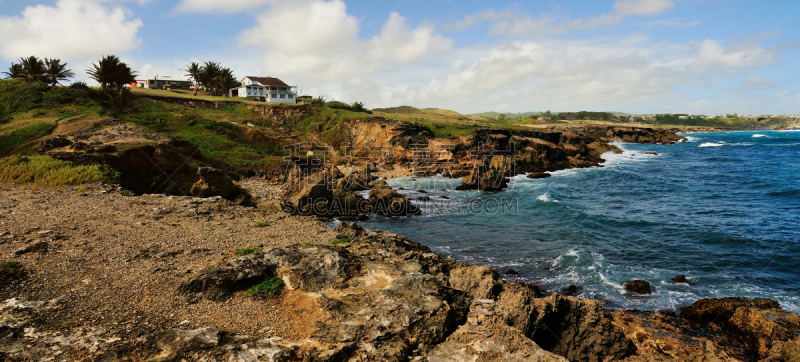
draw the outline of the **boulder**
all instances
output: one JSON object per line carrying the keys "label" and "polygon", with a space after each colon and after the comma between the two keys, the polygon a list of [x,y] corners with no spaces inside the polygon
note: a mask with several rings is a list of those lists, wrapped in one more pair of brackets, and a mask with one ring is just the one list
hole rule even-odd
{"label": "boulder", "polygon": [[282,211],[282,203],[279,201],[270,200],[272,201],[266,201],[258,203],[257,206],[258,209],[267,212],[278,212]]}
{"label": "boulder", "polygon": [[713,324],[721,327],[733,340],[740,340],[745,348],[745,355],[753,359],[764,359],[768,357],[775,346],[792,349],[792,344],[784,345],[777,342],[786,342],[795,338],[800,330],[800,316],[793,312],[788,312],[782,309],[777,301],[770,299],[751,299],[735,297],[700,300],[689,306],[681,308],[679,317],[700,325]]}
{"label": "boulder", "polygon": [[68,146],[72,144],[73,142],[67,138],[61,135],[41,141],[41,151],[48,151],[54,149]]}
{"label": "boulder", "polygon": [[626,290],[633,292],[637,294],[650,294],[652,293],[649,282],[642,280],[633,280],[628,282],[624,283]]}
{"label": "boulder", "polygon": [[542,172],[532,172],[527,175],[527,178],[532,179],[537,179],[548,178],[552,176],[550,173]]}
{"label": "boulder", "polygon": [[580,290],[584,288],[574,285],[570,285],[567,287],[562,289],[560,294],[566,296],[571,296],[577,293]]}
{"label": "boulder", "polygon": [[597,362],[611,360],[621,360],[635,352],[635,347],[631,341],[627,339],[622,329],[614,324],[614,319],[612,313],[603,307],[601,303],[596,301],[554,294],[548,297],[531,300],[533,311],[531,317],[531,330],[528,335],[537,345],[546,350],[564,357],[571,361]]}
{"label": "boulder", "polygon": [[427,356],[427,362],[483,362],[506,361],[529,362],[568,362],[565,358],[555,355],[542,349],[517,329],[502,325],[480,326],[465,325],[459,327],[446,341],[436,346]]}
{"label": "boulder", "polygon": [[689,281],[689,280],[686,279],[685,275],[679,274],[675,276],[677,277],[672,278],[672,281],[676,283],[694,284]]}
{"label": "boulder", "polygon": [[515,270],[513,269],[510,269],[506,270],[504,274],[509,275],[516,275],[520,274]]}
{"label": "boulder", "polygon": [[306,179],[302,188],[287,198],[287,201],[296,207],[298,212],[305,214],[316,214],[319,212],[325,210],[315,210],[312,206],[322,201],[326,202],[333,199],[333,188],[328,183],[328,179],[319,174],[316,174]]}
{"label": "boulder", "polygon": [[234,182],[224,171],[217,169],[206,167],[202,167],[197,169],[197,173],[201,178],[192,187],[190,191],[193,196],[203,198],[219,196],[229,200],[234,200],[238,197],[246,192],[237,185]]}
{"label": "boulder", "polygon": [[461,185],[457,186],[455,190],[469,190],[492,191],[501,191],[507,188],[510,181],[509,178],[505,177],[504,173],[491,169],[488,171],[477,174],[474,172],[469,176],[465,176],[461,181]]}

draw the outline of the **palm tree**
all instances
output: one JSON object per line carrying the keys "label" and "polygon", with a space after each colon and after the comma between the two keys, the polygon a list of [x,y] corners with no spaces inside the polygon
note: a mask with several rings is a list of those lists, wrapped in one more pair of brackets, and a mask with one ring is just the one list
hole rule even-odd
{"label": "palm tree", "polygon": [[8,72],[2,72],[8,77],[5,79],[10,79],[21,78],[22,68],[21,64],[17,64],[12,62],[12,64],[10,67]]}
{"label": "palm tree", "polygon": [[105,92],[112,90],[117,90],[122,88],[127,84],[135,82],[136,72],[132,71],[128,65],[120,61],[119,58],[113,55],[105,56],[96,64],[92,63],[93,68],[87,69],[87,74],[101,85],[101,89]]}
{"label": "palm tree", "polygon": [[23,79],[27,82],[35,82],[46,79],[46,73],[45,66],[43,61],[34,56],[31,56],[27,58],[20,58],[21,65],[22,69],[19,75],[19,77]]}
{"label": "palm tree", "polygon": [[186,76],[191,77],[195,84],[195,90],[194,95],[196,96],[198,90],[200,86],[200,79],[202,74],[205,68],[197,62],[192,62],[186,69],[187,72]]}
{"label": "palm tree", "polygon": [[75,76],[71,69],[66,69],[67,63],[61,63],[59,59],[49,59],[45,58],[46,81],[53,86],[56,86],[60,80],[66,80]]}
{"label": "palm tree", "polygon": [[218,95],[218,90],[215,86],[214,80],[218,78],[221,68],[219,64],[211,61],[207,61],[203,67],[203,71],[200,76],[201,82],[206,89],[211,89],[212,95]]}
{"label": "palm tree", "polygon": [[235,87],[238,82],[232,72],[229,68],[221,68],[216,76],[213,80],[214,87],[218,93],[215,95],[220,95],[227,96],[229,89]]}

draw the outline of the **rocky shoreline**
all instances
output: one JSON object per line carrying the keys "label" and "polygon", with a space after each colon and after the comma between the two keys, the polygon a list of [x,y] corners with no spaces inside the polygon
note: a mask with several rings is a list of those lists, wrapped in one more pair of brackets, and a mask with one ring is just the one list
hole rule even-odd
{"label": "rocky shoreline", "polygon": [[[261,211],[217,197],[201,198],[157,195],[125,196],[117,186],[105,185],[42,190],[24,186],[0,185],[0,252],[8,262],[0,268],[0,316],[0,356],[7,361],[49,360],[66,361],[412,361],[796,361],[800,353],[800,316],[782,309],[777,301],[734,298],[701,300],[677,313],[605,309],[600,302],[541,291],[537,285],[504,280],[496,270],[442,258],[423,245],[391,233],[364,229],[346,222],[333,231],[313,218]],[[277,277],[283,285],[278,296],[247,296],[252,287]]]}

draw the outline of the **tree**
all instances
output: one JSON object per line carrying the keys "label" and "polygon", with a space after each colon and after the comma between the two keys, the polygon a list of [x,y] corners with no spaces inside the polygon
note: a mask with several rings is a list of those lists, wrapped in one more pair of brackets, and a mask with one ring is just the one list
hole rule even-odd
{"label": "tree", "polygon": [[27,58],[20,58],[21,67],[22,69],[19,74],[19,78],[23,79],[27,82],[35,82],[43,80],[46,78],[46,72],[44,62],[40,59],[34,56],[31,56]]}
{"label": "tree", "polygon": [[113,55],[105,56],[96,64],[92,63],[92,68],[87,69],[87,74],[101,85],[101,89],[105,92],[112,90],[120,90],[126,85],[135,82],[135,78],[138,74],[132,70],[127,64],[121,62],[119,58]]}
{"label": "tree", "polygon": [[71,69],[66,69],[67,63],[61,63],[59,59],[49,59],[45,58],[45,64],[46,82],[54,86],[58,85],[60,80],[66,80],[75,76]]}
{"label": "tree", "polygon": [[352,111],[357,112],[365,112],[364,103],[356,101],[356,102],[353,103],[351,107]]}
{"label": "tree", "polygon": [[12,62],[12,64],[9,68],[9,72],[3,72],[4,75],[6,75],[6,79],[11,79],[20,78],[22,73],[22,66],[21,64],[17,64]]}
{"label": "tree", "polygon": [[219,63],[208,61],[202,66],[203,70],[200,76],[200,80],[203,86],[207,90],[211,90],[212,95],[218,95],[218,91],[214,86],[214,82],[216,78],[218,78],[221,68]]}
{"label": "tree", "polygon": [[204,71],[204,67],[197,62],[192,62],[186,69],[187,73],[186,76],[188,76],[194,81],[195,85],[195,90],[194,94],[196,97],[198,89],[201,85],[201,77]]}
{"label": "tree", "polygon": [[234,76],[232,71],[228,68],[221,68],[217,74],[213,79],[214,89],[216,90],[215,95],[222,95],[227,96],[229,89],[235,87],[238,82]]}

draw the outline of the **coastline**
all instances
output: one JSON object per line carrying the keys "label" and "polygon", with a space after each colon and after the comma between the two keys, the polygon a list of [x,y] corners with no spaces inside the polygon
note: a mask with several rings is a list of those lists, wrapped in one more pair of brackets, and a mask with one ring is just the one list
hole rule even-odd
{"label": "coastline", "polygon": [[[800,346],[800,339],[785,331],[800,325],[797,314],[782,311],[776,302],[739,301],[706,301],[678,317],[671,313],[605,309],[600,302],[574,297],[542,294],[538,286],[503,280],[496,270],[441,258],[424,246],[391,233],[367,230],[347,223],[333,231],[313,218],[258,211],[217,198],[205,199],[158,195],[134,197],[121,195],[117,187],[106,185],[37,190],[29,186],[2,185],[0,253],[19,261],[23,276],[3,275],[11,280],[0,290],[4,328],[10,333],[0,347],[6,359],[105,360],[254,360],[260,358],[273,361],[362,359],[450,361],[513,358],[544,361],[647,360],[658,358],[741,360],[781,355]],[[255,282],[277,274],[287,283],[283,295],[275,299],[246,298],[246,290]],[[235,256],[236,248],[260,248],[253,255]],[[348,243],[332,245],[328,241],[348,238]],[[710,324],[709,313],[722,316]]]}

